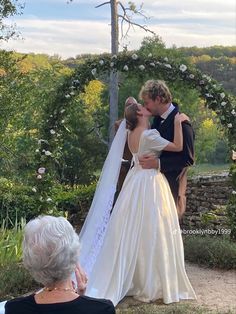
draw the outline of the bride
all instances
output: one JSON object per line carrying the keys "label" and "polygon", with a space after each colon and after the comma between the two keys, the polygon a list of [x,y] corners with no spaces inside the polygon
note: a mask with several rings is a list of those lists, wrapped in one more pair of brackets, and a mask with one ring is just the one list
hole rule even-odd
{"label": "bride", "polygon": [[[109,299],[116,305],[126,296],[132,296],[140,301],[147,302],[162,298],[165,304],[177,302],[181,299],[196,299],[196,296],[185,271],[183,246],[176,208],[167,180],[157,169],[143,169],[139,164],[139,157],[147,153],[154,153],[158,158],[163,150],[181,151],[183,143],[181,122],[187,118],[184,114],[176,115],[174,127],[175,131],[173,143],[161,137],[157,130],[149,128],[150,112],[139,104],[135,103],[128,106],[125,110],[125,118],[121,124],[114,139],[110,150],[103,167],[92,204],[80,234],[81,249],[80,254],[80,260],[89,277],[86,295],[93,297]],[[128,144],[133,156],[132,166],[127,175],[121,191],[110,216],[112,206],[127,134],[128,134]],[[4,313],[5,302],[1,302],[0,307],[0,313]]]}
{"label": "bride", "polygon": [[[175,132],[173,143],[161,137],[158,131],[154,129],[149,129],[150,112],[139,104],[135,103],[128,106],[125,110],[125,117],[118,130],[104,165],[91,207],[80,235],[81,245],[80,260],[89,277],[86,295],[96,297],[110,299],[115,305],[126,296],[131,296],[143,302],[150,302],[161,298],[165,304],[177,302],[181,299],[196,299],[196,296],[185,271],[183,245],[176,207],[166,178],[157,169],[143,169],[139,164],[139,156],[150,153],[160,156],[162,150],[173,151],[181,151],[183,144],[182,129],[181,122],[187,118],[184,114],[176,115],[174,126]],[[112,204],[126,137],[133,156],[132,165],[125,180],[121,191],[110,216],[110,211]]]}

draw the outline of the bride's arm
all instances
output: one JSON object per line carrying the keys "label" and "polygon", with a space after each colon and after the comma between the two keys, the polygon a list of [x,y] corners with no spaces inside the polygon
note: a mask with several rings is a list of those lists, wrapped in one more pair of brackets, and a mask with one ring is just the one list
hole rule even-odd
{"label": "bride's arm", "polygon": [[182,126],[182,122],[186,120],[188,120],[188,118],[185,114],[181,114],[177,113],[175,117],[174,124],[174,141],[169,143],[164,149],[165,151],[169,151],[178,152],[182,151],[183,147],[183,139]]}

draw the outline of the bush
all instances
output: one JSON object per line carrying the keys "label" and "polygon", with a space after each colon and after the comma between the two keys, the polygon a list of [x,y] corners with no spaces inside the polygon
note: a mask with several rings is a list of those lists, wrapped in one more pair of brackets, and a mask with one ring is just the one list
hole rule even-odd
{"label": "bush", "polygon": [[71,214],[75,213],[83,215],[87,212],[89,208],[92,201],[96,186],[96,182],[89,185],[79,185],[72,188],[68,186],[58,186],[54,188],[53,193],[54,197],[54,201],[59,211],[68,211],[70,215]]}
{"label": "bush", "polygon": [[236,269],[236,243],[232,241],[227,237],[222,237],[224,236],[219,237],[201,236],[187,236],[183,238],[184,241],[185,257],[188,261],[209,267],[213,267],[225,269]]}
{"label": "bush", "polygon": [[7,300],[12,298],[15,297],[23,295],[39,288],[39,284],[36,283],[30,275],[27,270],[26,271],[21,263],[11,263],[11,264],[0,266],[0,300]]}
{"label": "bush", "polygon": [[15,225],[12,229],[8,229],[7,230],[5,220],[0,227],[0,267],[4,267],[10,263],[18,262],[21,261],[22,251],[23,229],[25,225],[25,221],[22,218],[19,224],[16,220]]}
{"label": "bush", "polygon": [[34,193],[31,187],[18,183],[13,182],[4,178],[0,178],[0,204],[1,208],[0,217],[0,225],[3,221],[7,221],[6,222],[9,227],[9,224],[14,226],[15,222],[19,220],[19,218],[24,217],[28,220],[35,216],[39,214],[38,209],[37,203],[34,197]]}
{"label": "bush", "polygon": [[231,238],[235,240],[236,240],[236,163],[232,165],[230,171],[230,175],[232,179],[233,192],[230,198],[227,208],[228,223],[231,229]]}
{"label": "bush", "polygon": [[6,227],[11,227],[15,225],[15,222],[20,220],[23,216],[27,221],[41,214],[48,214],[56,216],[60,215],[61,216],[65,215],[65,212],[69,212],[69,216],[75,215],[80,219],[85,217],[92,201],[96,186],[96,182],[89,185],[80,185],[73,187],[62,185],[55,185],[52,189],[50,193],[52,197],[45,206],[40,205],[40,201],[37,195],[37,192],[32,191],[32,186],[28,186],[8,180],[4,178],[0,178],[0,204],[1,208],[0,217],[0,226],[4,220]]}
{"label": "bush", "polygon": [[34,281],[29,274],[24,268],[21,262],[22,258],[22,251],[23,229],[25,225],[25,221],[21,219],[20,223],[16,222],[14,227],[11,229],[7,229],[4,221],[0,227],[0,300],[4,300],[21,295],[30,291],[39,286]]}

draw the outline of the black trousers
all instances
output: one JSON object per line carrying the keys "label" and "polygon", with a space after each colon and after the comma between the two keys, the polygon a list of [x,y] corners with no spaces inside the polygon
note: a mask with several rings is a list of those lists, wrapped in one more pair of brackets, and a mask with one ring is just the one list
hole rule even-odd
{"label": "black trousers", "polygon": [[178,177],[180,173],[180,171],[175,171],[177,172],[168,172],[164,173],[165,177],[166,177],[170,187],[176,206],[177,204],[179,192],[179,182]]}
{"label": "black trousers", "polygon": [[176,205],[177,211],[179,217],[179,221],[182,221],[184,213],[185,213],[186,209],[186,199],[187,179],[187,172],[188,168],[186,167],[179,171],[164,173],[168,181],[174,200]]}

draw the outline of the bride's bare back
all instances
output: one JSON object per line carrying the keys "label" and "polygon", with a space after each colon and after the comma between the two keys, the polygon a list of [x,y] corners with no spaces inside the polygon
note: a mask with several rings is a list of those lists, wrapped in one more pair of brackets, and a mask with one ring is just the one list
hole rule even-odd
{"label": "bride's bare back", "polygon": [[128,146],[130,150],[133,154],[138,152],[140,139],[141,135],[145,129],[144,127],[136,127],[134,130],[129,132],[128,137]]}

